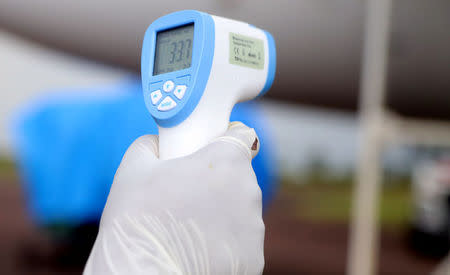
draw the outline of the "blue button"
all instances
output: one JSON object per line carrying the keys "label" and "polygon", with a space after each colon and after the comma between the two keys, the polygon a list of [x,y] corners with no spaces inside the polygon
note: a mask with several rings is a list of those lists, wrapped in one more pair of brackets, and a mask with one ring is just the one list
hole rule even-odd
{"label": "blue button", "polygon": [[173,99],[168,96],[166,96],[163,100],[158,106],[157,109],[160,111],[168,111],[176,107],[177,104],[176,103]]}
{"label": "blue button", "polygon": [[170,80],[166,81],[163,85],[163,89],[165,92],[169,92],[173,90],[175,85],[173,81]]}
{"label": "blue button", "polygon": [[157,90],[155,91],[150,94],[152,103],[154,105],[156,105],[162,97],[162,95],[161,90]]}
{"label": "blue button", "polygon": [[187,87],[186,85],[177,85],[174,91],[174,94],[177,98],[181,100],[184,97]]}

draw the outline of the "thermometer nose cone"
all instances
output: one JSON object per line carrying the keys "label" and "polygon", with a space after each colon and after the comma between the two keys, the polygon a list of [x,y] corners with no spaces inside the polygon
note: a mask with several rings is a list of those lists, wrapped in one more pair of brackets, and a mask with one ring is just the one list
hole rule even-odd
{"label": "thermometer nose cone", "polygon": [[266,35],[268,43],[268,71],[267,75],[266,82],[262,90],[258,96],[261,96],[265,94],[271,87],[273,83],[275,77],[276,65],[276,48],[275,41],[273,37],[268,31],[264,31]]}

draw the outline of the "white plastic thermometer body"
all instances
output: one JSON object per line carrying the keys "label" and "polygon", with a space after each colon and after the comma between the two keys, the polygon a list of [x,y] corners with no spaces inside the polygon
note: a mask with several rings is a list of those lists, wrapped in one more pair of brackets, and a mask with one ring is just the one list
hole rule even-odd
{"label": "white plastic thermometer body", "polygon": [[[273,38],[266,32],[246,23],[211,15],[214,23],[214,50],[208,79],[200,99],[191,113],[180,122],[175,125],[167,127],[159,124],[159,158],[166,159],[181,157],[195,152],[226,131],[232,109],[236,103],[252,99],[256,97],[269,88],[273,80],[275,56],[269,56],[270,54],[275,55]],[[194,37],[194,48],[196,42]]]}

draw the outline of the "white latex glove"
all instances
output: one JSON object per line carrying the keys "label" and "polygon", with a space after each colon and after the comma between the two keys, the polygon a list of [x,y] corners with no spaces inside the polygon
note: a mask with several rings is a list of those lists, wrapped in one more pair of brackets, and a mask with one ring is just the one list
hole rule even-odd
{"label": "white latex glove", "polygon": [[261,274],[264,266],[263,246],[265,229],[262,217],[261,192],[251,165],[251,160],[259,151],[259,143],[255,131],[238,122],[233,122],[224,136],[218,138],[194,154],[181,158],[169,160],[158,160],[158,136],[144,136],[138,139],[129,147],[116,173],[105,208],[103,212],[98,235],[83,274],[228,274]]}

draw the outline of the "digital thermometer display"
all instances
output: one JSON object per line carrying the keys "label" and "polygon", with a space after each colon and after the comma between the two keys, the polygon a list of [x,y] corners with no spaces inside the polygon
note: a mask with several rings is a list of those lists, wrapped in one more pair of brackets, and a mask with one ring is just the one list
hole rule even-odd
{"label": "digital thermometer display", "polygon": [[158,32],[156,36],[156,42],[153,75],[157,75],[185,69],[191,66],[194,29],[194,24],[190,24],[183,26],[167,30]]}

